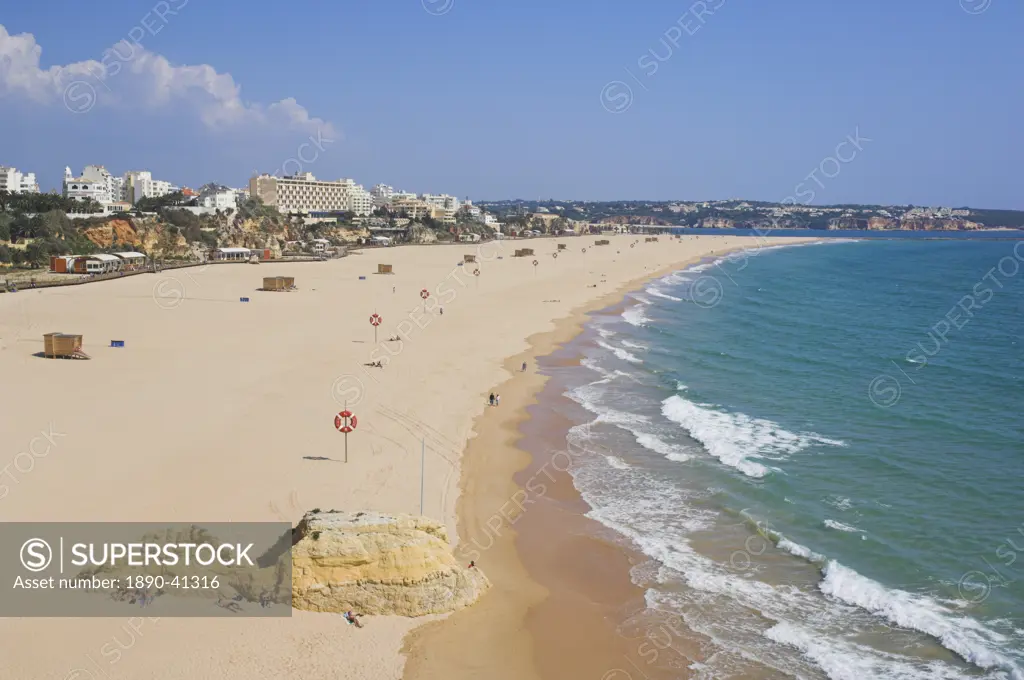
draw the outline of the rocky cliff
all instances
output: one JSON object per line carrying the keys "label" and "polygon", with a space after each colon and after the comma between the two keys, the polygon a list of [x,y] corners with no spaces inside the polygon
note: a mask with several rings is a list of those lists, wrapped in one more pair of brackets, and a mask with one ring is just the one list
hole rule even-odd
{"label": "rocky cliff", "polygon": [[259,250],[270,249],[274,257],[280,257],[288,241],[308,241],[314,238],[325,238],[335,244],[349,244],[370,235],[367,229],[338,226],[334,224],[304,224],[303,220],[284,216],[264,206],[254,206],[251,210],[241,209],[236,213],[197,216],[182,210],[161,211],[159,215],[127,218],[93,219],[79,222],[77,227],[80,233],[101,249],[117,248],[136,249],[158,259],[202,259],[205,252],[214,247],[244,247]]}
{"label": "rocky cliff", "polygon": [[444,525],[424,517],[331,511],[307,513],[295,531],[297,540],[292,549],[293,580],[292,585],[293,608],[323,612],[343,612],[351,610],[361,614],[388,614],[415,616],[450,612],[473,603],[491,585],[479,568],[469,568],[457,562],[452,552]]}

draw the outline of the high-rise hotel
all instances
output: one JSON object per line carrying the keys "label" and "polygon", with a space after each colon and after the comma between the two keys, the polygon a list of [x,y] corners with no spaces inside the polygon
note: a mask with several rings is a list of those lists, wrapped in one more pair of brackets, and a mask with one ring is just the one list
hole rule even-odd
{"label": "high-rise hotel", "polygon": [[259,175],[251,178],[249,188],[251,196],[257,197],[267,205],[274,206],[282,213],[342,212],[351,212],[361,216],[371,215],[373,208],[373,199],[370,193],[351,179],[332,181],[318,180],[309,172],[290,176],[280,177],[269,175]]}

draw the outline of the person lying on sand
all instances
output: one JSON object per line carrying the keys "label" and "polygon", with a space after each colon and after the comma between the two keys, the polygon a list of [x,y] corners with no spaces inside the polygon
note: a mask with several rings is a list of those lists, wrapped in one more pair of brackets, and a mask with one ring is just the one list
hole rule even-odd
{"label": "person lying on sand", "polygon": [[363,627],[361,623],[357,617],[352,611],[349,611],[344,614],[344,617],[349,624],[354,624],[358,629]]}
{"label": "person lying on sand", "polygon": [[382,362],[378,361],[377,362],[373,362],[365,363],[364,366],[380,368],[383,368]]}

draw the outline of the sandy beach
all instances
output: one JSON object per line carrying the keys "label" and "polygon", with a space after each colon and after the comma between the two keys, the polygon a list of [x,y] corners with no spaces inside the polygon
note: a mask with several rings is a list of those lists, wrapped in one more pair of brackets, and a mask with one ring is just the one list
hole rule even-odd
{"label": "sandy beach", "polygon": [[[537,656],[528,618],[549,592],[530,578],[517,553],[508,509],[531,459],[516,447],[518,428],[544,382],[533,362],[575,335],[589,310],[607,306],[642,281],[716,252],[798,241],[708,235],[643,243],[643,237],[611,236],[611,246],[595,247],[593,237],[372,250],[324,263],[215,265],[75,287],[0,295],[1,452],[0,519],[11,521],[291,521],[316,507],[419,514],[421,453],[426,446],[425,514],[446,523],[463,556],[475,553],[495,586],[478,604],[406,636],[429,619],[370,617],[359,631],[337,616],[296,611],[290,619],[232,620],[158,618],[130,626],[128,619],[0,619],[0,678],[28,680],[47,678],[400,678],[408,655],[407,677],[550,677],[557,665]],[[43,332],[81,333],[91,362],[40,359]],[[603,607],[633,598],[627,560],[615,552],[602,583],[618,579],[622,588]],[[360,417],[358,429],[349,438],[349,463],[332,419],[345,404]],[[297,292],[257,292],[263,276],[295,276]],[[552,483],[552,498],[576,503],[565,476]],[[53,441],[43,455],[27,452],[39,436]],[[496,389],[503,396],[500,408],[488,408],[487,394]],[[518,247],[534,247],[536,257],[512,258]],[[376,275],[378,262],[394,265],[394,275]],[[383,316],[376,344],[369,316]],[[120,651],[116,658],[100,652],[114,641]],[[457,266],[465,254],[476,254],[478,263]],[[569,246],[556,259],[556,242]],[[363,366],[379,359],[385,368]]]}

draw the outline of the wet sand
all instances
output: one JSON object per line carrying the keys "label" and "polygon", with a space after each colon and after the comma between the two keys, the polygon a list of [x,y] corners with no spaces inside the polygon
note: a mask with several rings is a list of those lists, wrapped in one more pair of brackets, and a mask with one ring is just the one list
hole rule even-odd
{"label": "wet sand", "polygon": [[[402,652],[408,655],[404,675],[408,680],[478,678],[631,680],[687,677],[687,666],[701,658],[701,641],[676,618],[644,612],[643,590],[632,583],[629,570],[647,559],[618,540],[608,529],[584,516],[589,509],[574,487],[568,470],[565,433],[574,423],[552,410],[552,400],[566,401],[558,379],[547,374],[578,363],[577,351],[568,344],[580,333],[591,311],[619,305],[625,293],[652,279],[695,263],[694,257],[635,280],[557,322],[555,330],[529,337],[530,349],[504,362],[512,376],[494,390],[502,396],[500,408],[488,408],[473,426],[477,436],[469,442],[463,460],[462,487],[458,505],[459,555],[485,569],[495,588],[472,607],[418,629],[408,636]],[[518,369],[525,360],[530,368],[524,375]]]}

